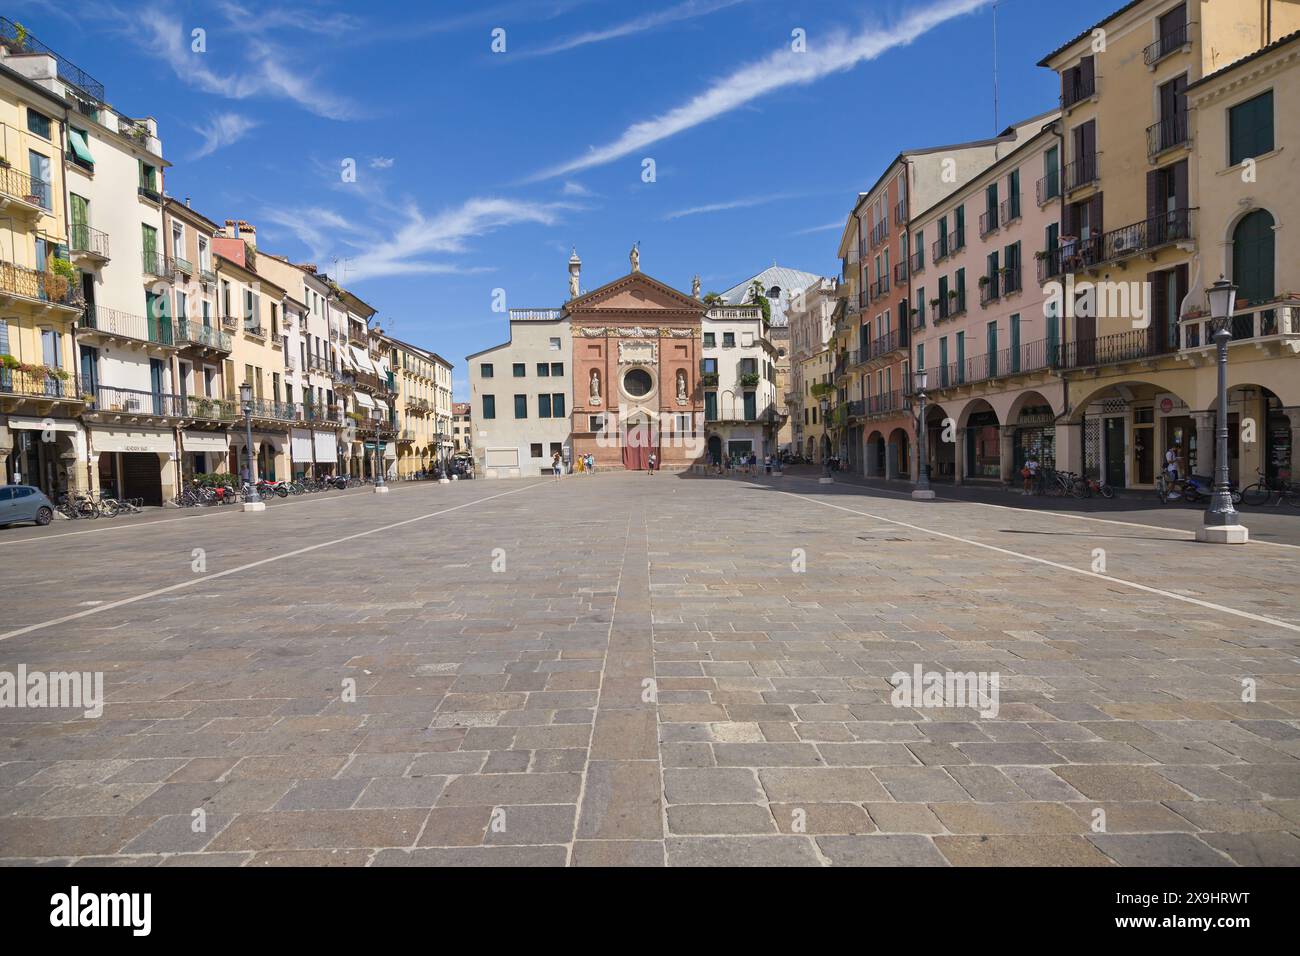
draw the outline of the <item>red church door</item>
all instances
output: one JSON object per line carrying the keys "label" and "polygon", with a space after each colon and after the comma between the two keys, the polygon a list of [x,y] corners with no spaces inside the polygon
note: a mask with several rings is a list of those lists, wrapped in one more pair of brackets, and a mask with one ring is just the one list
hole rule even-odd
{"label": "red church door", "polygon": [[653,450],[658,461],[658,450],[659,438],[657,430],[648,420],[635,420],[626,424],[622,431],[622,457],[625,468],[632,470],[647,470],[649,457]]}

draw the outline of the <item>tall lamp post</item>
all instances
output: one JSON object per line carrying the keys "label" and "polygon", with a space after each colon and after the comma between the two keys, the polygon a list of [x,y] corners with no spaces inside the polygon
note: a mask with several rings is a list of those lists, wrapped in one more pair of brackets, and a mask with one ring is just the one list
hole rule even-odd
{"label": "tall lamp post", "polygon": [[936,496],[930,486],[928,464],[928,438],[925,425],[925,412],[926,390],[928,382],[926,369],[917,369],[914,373],[914,383],[918,401],[918,408],[915,431],[918,455],[918,477],[911,497],[916,500],[933,500]]}
{"label": "tall lamp post", "polygon": [[261,500],[257,490],[258,475],[252,435],[251,422],[253,407],[253,390],[250,383],[246,382],[239,386],[240,399],[245,421],[246,435],[246,453],[248,464],[249,488],[242,505],[242,510],[246,512],[265,511],[265,502]]}
{"label": "tall lamp post", "polygon": [[819,401],[824,435],[824,439],[822,443],[823,461],[823,473],[818,482],[822,484],[834,483],[831,474],[829,450],[829,430],[828,417],[830,406],[829,398],[822,396]]}
{"label": "tall lamp post", "polygon": [[1217,392],[1216,469],[1214,492],[1196,537],[1198,541],[1226,544],[1243,544],[1248,542],[1248,531],[1240,522],[1239,514],[1233,505],[1230,489],[1228,443],[1227,351],[1231,335],[1230,327],[1238,288],[1222,276],[1207,292],[1213,337],[1216,346],[1218,375]]}
{"label": "tall lamp post", "polygon": [[380,441],[380,425],[381,419],[375,418],[374,423],[375,473],[374,493],[381,494],[388,493],[389,489],[384,480],[385,461]]}

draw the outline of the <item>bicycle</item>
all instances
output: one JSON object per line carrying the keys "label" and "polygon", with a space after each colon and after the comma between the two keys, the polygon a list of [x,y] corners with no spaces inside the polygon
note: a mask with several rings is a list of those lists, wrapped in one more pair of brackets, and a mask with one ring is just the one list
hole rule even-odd
{"label": "bicycle", "polygon": [[1104,480],[1080,476],[1074,483],[1072,487],[1072,493],[1076,498],[1091,497],[1095,494],[1107,499],[1113,499],[1115,490]]}
{"label": "bicycle", "polygon": [[1269,503],[1271,498],[1274,507],[1279,506],[1284,499],[1290,507],[1300,507],[1300,489],[1289,480],[1281,477],[1270,480],[1261,469],[1256,469],[1260,480],[1241,491],[1242,502],[1251,506],[1261,506]]}

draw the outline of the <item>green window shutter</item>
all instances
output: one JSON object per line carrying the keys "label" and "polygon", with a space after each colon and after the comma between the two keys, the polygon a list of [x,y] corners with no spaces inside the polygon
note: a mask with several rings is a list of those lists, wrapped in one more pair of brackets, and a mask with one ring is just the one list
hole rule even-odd
{"label": "green window shutter", "polygon": [[1230,163],[1236,165],[1248,158],[1256,157],[1272,150],[1274,146],[1274,126],[1273,93],[1269,91],[1229,109]]}
{"label": "green window shutter", "polygon": [[74,193],[70,193],[70,211],[71,221],[74,226],[79,225],[84,226],[88,224],[88,201],[83,197]]}
{"label": "green window shutter", "polygon": [[73,152],[80,161],[90,166],[94,166],[94,158],[90,151],[86,133],[73,128],[68,128],[69,139]]}

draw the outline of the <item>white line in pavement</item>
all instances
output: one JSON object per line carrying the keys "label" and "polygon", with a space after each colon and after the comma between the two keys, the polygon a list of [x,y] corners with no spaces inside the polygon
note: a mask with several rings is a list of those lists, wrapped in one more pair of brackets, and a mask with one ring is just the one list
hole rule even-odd
{"label": "white line in pavement", "polygon": [[390,530],[439,516],[481,503],[512,495],[550,482],[536,482],[520,488],[467,502],[449,508],[308,546],[248,563],[241,566],[191,579],[131,597],[111,602],[73,614],[20,628],[0,635],[0,641],[83,618],[106,611],[252,569],[264,565],[378,533]]}
{"label": "white line in pavement", "polygon": [[1079,568],[954,535],[925,528],[920,526],[822,501],[803,495],[778,490],[779,493],[815,504],[882,521],[921,533],[943,538],[1020,559],[1052,567],[1109,583],[1123,586],[1243,618],[1300,633],[1300,626],[1281,620],[1226,606],[1103,574]]}
{"label": "white line in pavement", "polygon": [[[128,518],[126,522],[107,527],[99,527],[73,532],[63,532],[52,534],[34,534],[26,537],[0,541],[0,546],[40,542],[73,536],[120,531],[135,530],[160,524],[208,518],[223,514],[240,513],[237,507],[216,506],[205,508],[203,513],[135,522]],[[362,492],[353,491],[326,497],[314,497],[296,500],[291,498],[273,506],[273,511],[292,505],[299,505],[337,501],[358,496]]]}
{"label": "white line in pavement", "polygon": [[[1010,505],[972,501],[940,495],[936,495],[937,500],[974,505],[986,508],[1008,510],[1020,513],[1048,515],[1063,518],[1106,523],[1150,530],[1156,530],[1186,536],[1194,540],[1195,532],[1185,529],[1168,527],[1074,513],[1065,513],[1033,508],[1022,508]],[[911,500],[910,492],[900,492],[871,485],[861,485],[853,483],[847,487],[860,487],[867,490],[880,492]],[[1251,538],[1247,545],[1262,545],[1300,550],[1300,545],[1268,541]],[[795,475],[790,477],[800,481],[814,481],[815,479]]]}

